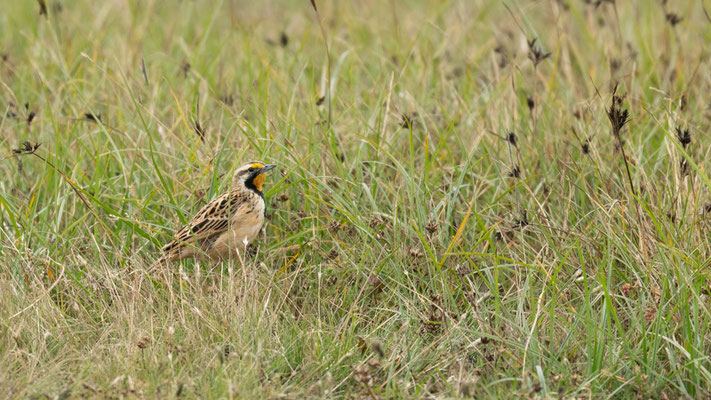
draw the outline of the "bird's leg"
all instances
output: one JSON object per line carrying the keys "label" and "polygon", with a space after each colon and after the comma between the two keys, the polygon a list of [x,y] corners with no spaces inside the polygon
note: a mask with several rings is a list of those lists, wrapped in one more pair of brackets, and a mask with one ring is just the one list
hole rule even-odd
{"label": "bird's leg", "polygon": [[258,246],[255,244],[250,244],[245,250],[245,255],[250,258],[250,259],[255,258],[258,253]]}

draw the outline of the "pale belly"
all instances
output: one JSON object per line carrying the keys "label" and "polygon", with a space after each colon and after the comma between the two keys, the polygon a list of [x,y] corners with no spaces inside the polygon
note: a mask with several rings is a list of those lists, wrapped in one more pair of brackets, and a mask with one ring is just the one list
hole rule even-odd
{"label": "pale belly", "polygon": [[232,257],[237,254],[244,254],[246,246],[255,242],[264,222],[264,203],[259,201],[254,208],[245,213],[238,213],[239,218],[235,217],[231,223],[229,230],[218,238],[207,252],[209,257],[215,259],[223,259]]}

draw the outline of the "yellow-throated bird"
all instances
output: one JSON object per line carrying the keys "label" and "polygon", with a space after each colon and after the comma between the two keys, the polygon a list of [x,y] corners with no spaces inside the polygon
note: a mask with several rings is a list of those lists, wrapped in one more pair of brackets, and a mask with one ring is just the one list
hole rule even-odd
{"label": "yellow-throated bird", "polygon": [[229,258],[244,250],[247,244],[255,240],[264,223],[266,206],[262,190],[268,171],[274,168],[275,164],[266,164],[259,162],[250,162],[237,169],[234,174],[231,190],[208,203],[183,227],[175,234],[173,240],[162,248],[162,256],[152,265],[194,257],[205,257],[215,260],[221,260]]}

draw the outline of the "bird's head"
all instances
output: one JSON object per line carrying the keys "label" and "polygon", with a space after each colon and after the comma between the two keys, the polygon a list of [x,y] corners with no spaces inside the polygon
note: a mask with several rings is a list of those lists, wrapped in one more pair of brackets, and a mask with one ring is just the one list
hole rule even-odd
{"label": "bird's head", "polygon": [[261,195],[267,172],[276,167],[276,164],[265,164],[261,162],[251,162],[241,166],[235,171],[233,179],[233,187],[244,187],[255,191]]}

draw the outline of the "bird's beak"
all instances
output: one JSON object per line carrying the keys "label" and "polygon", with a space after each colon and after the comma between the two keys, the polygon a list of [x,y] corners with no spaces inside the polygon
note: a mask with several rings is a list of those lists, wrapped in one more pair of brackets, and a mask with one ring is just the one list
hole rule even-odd
{"label": "bird's beak", "polygon": [[265,173],[275,168],[276,166],[276,164],[268,164],[261,168],[258,173],[259,174]]}

